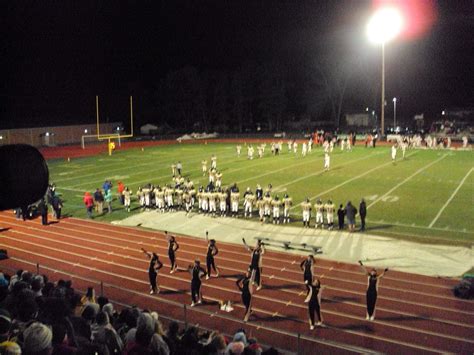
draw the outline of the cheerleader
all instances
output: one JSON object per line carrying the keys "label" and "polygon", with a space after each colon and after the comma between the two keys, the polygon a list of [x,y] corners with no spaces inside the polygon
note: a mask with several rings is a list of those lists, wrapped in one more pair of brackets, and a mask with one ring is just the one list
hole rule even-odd
{"label": "cheerleader", "polygon": [[165,231],[165,235],[168,242],[168,254],[170,261],[171,266],[170,267],[170,274],[174,273],[177,269],[178,267],[176,261],[176,257],[175,252],[179,249],[179,245],[176,241],[175,237],[173,236],[169,236],[167,231]]}
{"label": "cheerleader", "polygon": [[303,260],[300,264],[300,267],[303,272],[303,276],[305,285],[309,294],[310,291],[310,285],[311,285],[313,281],[314,267],[315,260],[313,255],[308,255],[307,259]]}
{"label": "cheerleader", "polygon": [[163,266],[163,265],[159,259],[158,255],[155,253],[151,253],[151,254],[144,249],[142,247],[142,251],[150,260],[148,272],[149,276],[150,288],[150,294],[155,294],[160,292],[159,288],[157,286],[157,280],[158,270],[160,270]]}
{"label": "cheerleader", "polygon": [[251,252],[251,262],[250,267],[252,284],[257,285],[257,291],[259,291],[262,287],[261,275],[262,271],[262,267],[263,255],[265,251],[263,243],[259,239],[256,243],[255,248],[252,248],[248,246],[244,238],[242,238],[244,244],[247,250]]}
{"label": "cheerleader", "polygon": [[366,316],[366,320],[374,321],[375,315],[375,310],[377,298],[378,288],[378,280],[383,277],[388,270],[386,267],[383,272],[379,275],[374,267],[370,271],[366,268],[363,264],[359,259],[359,263],[362,268],[364,273],[368,278],[368,285],[366,293],[367,312]]}
{"label": "cheerleader", "polygon": [[309,321],[310,326],[310,330],[313,330],[315,326],[315,314],[317,315],[318,319],[316,326],[322,326],[322,319],[320,306],[321,302],[321,297],[322,289],[321,284],[319,279],[315,279],[314,282],[310,282],[308,285],[309,291],[304,303],[308,303]]}
{"label": "cheerleader", "polygon": [[206,231],[206,241],[208,244],[207,254],[206,257],[207,271],[206,280],[208,280],[211,276],[211,267],[216,273],[216,277],[219,277],[219,269],[216,267],[214,258],[218,253],[218,249],[216,245],[216,241],[213,239],[208,240],[208,231]]}
{"label": "cheerleader", "polygon": [[200,266],[200,260],[195,260],[194,265],[189,265],[188,270],[192,276],[191,283],[191,294],[192,300],[191,307],[193,307],[197,304],[202,304],[201,283],[201,278],[205,276],[206,274],[205,270]]}
{"label": "cheerleader", "polygon": [[247,322],[251,313],[252,313],[251,304],[253,288],[251,277],[251,272],[249,268],[245,275],[241,276],[237,281],[236,284],[242,294],[241,295],[242,301],[245,307],[245,311],[244,322]]}

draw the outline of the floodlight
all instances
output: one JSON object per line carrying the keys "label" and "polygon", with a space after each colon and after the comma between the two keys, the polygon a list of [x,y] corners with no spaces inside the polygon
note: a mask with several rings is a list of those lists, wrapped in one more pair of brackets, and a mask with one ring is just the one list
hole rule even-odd
{"label": "floodlight", "polygon": [[377,44],[384,44],[393,39],[401,32],[403,24],[403,18],[400,11],[393,7],[384,7],[386,8],[381,8],[375,12],[369,21],[367,27],[367,34],[370,41]]}

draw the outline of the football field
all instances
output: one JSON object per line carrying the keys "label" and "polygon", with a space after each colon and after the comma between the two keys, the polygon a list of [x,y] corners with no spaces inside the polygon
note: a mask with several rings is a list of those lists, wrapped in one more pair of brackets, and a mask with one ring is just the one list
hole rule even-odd
{"label": "football field", "polygon": [[217,155],[217,167],[223,174],[223,187],[237,182],[242,194],[248,186],[254,191],[258,183],[264,188],[269,184],[273,184],[273,193],[282,197],[286,192],[293,199],[292,216],[292,225],[302,225],[300,203],[308,196],[314,203],[318,197],[325,201],[330,198],[338,206],[351,201],[358,209],[361,198],[366,200],[368,208],[367,221],[367,233],[434,243],[456,244],[471,244],[474,240],[474,167],[473,153],[469,151],[425,150],[408,150],[406,159],[402,159],[399,150],[396,163],[391,162],[389,147],[366,148],[359,146],[349,152],[335,149],[331,156],[331,167],[328,172],[323,169],[323,149],[318,147],[305,157],[301,156],[300,144],[297,154],[289,153],[285,144],[279,157],[271,155],[268,143],[263,158],[246,159],[246,148],[242,142],[242,157],[237,157],[235,144],[214,143],[210,144],[187,144],[165,145],[117,151],[110,157],[104,154],[92,157],[71,159],[71,163],[63,160],[48,160],[51,177],[64,201],[63,214],[86,218],[86,212],[82,200],[85,191],[94,192],[95,188],[101,188],[104,180],[111,179],[114,185],[113,213],[94,217],[99,220],[109,221],[123,219],[129,215],[118,202],[116,194],[117,181],[121,181],[133,191],[132,209],[131,214],[140,212],[135,194],[138,187],[150,183],[162,186],[171,182],[171,164],[181,161],[183,168],[183,175],[191,179],[196,187],[207,184],[208,178],[202,176],[201,161],[207,159],[209,168],[211,154]]}

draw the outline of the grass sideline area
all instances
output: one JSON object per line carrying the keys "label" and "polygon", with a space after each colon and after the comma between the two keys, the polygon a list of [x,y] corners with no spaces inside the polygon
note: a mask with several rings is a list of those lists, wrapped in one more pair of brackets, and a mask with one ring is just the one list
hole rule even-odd
{"label": "grass sideline area", "polygon": [[[196,186],[207,184],[208,178],[202,176],[201,161],[207,159],[209,168],[211,154],[217,155],[217,167],[223,174],[223,187],[237,182],[242,194],[248,186],[254,191],[257,184],[266,187],[270,182],[273,186],[273,192],[281,197],[287,192],[293,199],[292,225],[301,225],[301,210],[299,204],[307,197],[311,197],[313,204],[319,196],[324,201],[330,198],[337,206],[350,200],[358,207],[361,198],[365,198],[368,207],[367,224],[367,233],[432,243],[471,245],[474,241],[474,218],[473,190],[474,184],[473,153],[469,151],[431,150],[408,150],[406,159],[402,160],[400,150],[395,164],[391,162],[389,147],[366,148],[358,145],[350,152],[335,149],[331,156],[331,170],[323,171],[323,149],[317,146],[305,157],[301,157],[301,143],[297,154],[289,153],[285,143],[280,156],[272,156],[268,144],[263,158],[247,159],[245,146],[243,141],[241,158],[236,155],[235,144],[220,143],[176,145],[166,145],[117,151],[111,156],[104,154],[91,157],[75,158],[69,162],[64,160],[49,160],[50,180],[57,185],[57,190],[64,201],[63,214],[86,219],[86,212],[82,200],[85,191],[94,192],[97,187],[101,188],[104,180],[109,179],[114,183],[113,213],[94,217],[102,221],[120,220],[129,216],[117,200],[116,184],[120,180],[135,193],[138,187],[150,183],[163,185],[171,182],[171,164],[181,160],[183,167],[183,175],[190,178]],[[133,198],[131,214],[139,212],[138,201]],[[311,221],[314,226],[314,213]]]}

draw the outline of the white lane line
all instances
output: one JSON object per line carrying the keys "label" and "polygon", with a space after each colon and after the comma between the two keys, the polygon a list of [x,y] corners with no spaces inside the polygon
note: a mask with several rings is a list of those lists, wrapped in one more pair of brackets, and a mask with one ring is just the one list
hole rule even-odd
{"label": "white lane line", "polygon": [[[318,197],[326,194],[343,186],[366,175],[372,173],[372,172],[388,165],[394,164],[390,161],[388,162],[383,164],[379,166],[373,168],[363,173],[345,181],[325,191],[318,193],[318,194],[311,197],[310,200],[313,200]],[[300,207],[300,203],[298,203],[289,209],[291,210],[295,208]],[[416,152],[414,152],[408,155],[406,157],[416,154]]]}
{"label": "white lane line", "polygon": [[367,209],[371,207],[390,194],[402,185],[409,181],[412,178],[430,167],[448,156],[446,154],[441,156],[441,157],[425,166],[419,169],[414,173],[408,177],[406,178],[401,182],[396,185],[391,189],[383,195],[377,198],[377,199],[367,206]]}
{"label": "white lane line", "polygon": [[453,199],[468,177],[474,169],[474,168],[471,168],[461,181],[460,183],[448,200],[446,202],[439,211],[435,218],[432,221],[429,226],[429,228],[432,228],[443,212],[444,210],[449,204]]}

